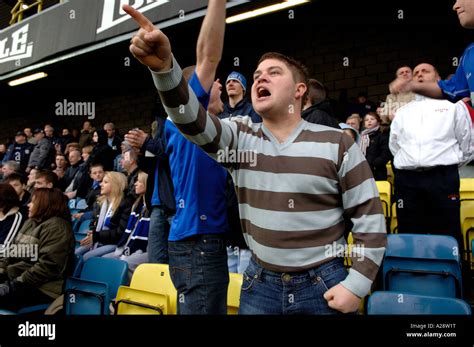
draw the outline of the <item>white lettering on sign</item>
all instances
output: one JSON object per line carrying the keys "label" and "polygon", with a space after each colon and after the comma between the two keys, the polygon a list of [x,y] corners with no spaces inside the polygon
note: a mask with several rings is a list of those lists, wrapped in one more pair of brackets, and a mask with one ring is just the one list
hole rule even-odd
{"label": "white lettering on sign", "polygon": [[[129,0],[103,0],[104,2],[101,24],[100,25],[96,32],[98,34],[115,26],[131,18],[131,17],[122,10],[122,6],[125,4],[129,5],[136,9],[142,13],[151,9],[157,7],[161,6],[169,2],[169,0],[137,0],[133,1]],[[133,4],[129,3],[133,2]]]}
{"label": "white lettering on sign", "polygon": [[29,24],[26,25],[13,32],[10,37],[7,37],[0,41],[0,63],[32,57],[33,47],[33,42],[28,42],[28,34]]}

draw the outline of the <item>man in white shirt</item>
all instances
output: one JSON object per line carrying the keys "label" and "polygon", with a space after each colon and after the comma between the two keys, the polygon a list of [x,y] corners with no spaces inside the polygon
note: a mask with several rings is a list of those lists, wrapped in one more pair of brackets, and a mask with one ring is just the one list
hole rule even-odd
{"label": "man in white shirt", "polygon": [[[397,207],[398,233],[424,233],[452,235],[462,245],[461,238],[459,184],[459,178],[458,167],[468,162],[472,156],[471,137],[471,130],[472,124],[467,107],[462,101],[454,104],[446,100],[439,100],[417,95],[415,100],[404,106],[397,111],[391,126],[389,147],[394,156],[395,176],[395,191]],[[414,80],[421,83],[435,82],[440,79],[438,72],[432,65],[423,63],[414,68]]]}

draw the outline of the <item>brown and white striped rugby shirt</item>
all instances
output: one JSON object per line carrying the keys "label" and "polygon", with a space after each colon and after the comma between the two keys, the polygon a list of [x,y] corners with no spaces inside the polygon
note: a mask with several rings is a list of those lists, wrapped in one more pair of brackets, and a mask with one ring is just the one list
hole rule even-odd
{"label": "brown and white striped rugby shirt", "polygon": [[[344,214],[353,220],[353,236],[358,254],[353,254],[353,265],[347,277],[341,284],[361,298],[367,294],[379,268],[384,254],[386,242],[385,222],[377,188],[369,166],[359,148],[340,130],[306,122],[302,120],[293,133],[284,143],[280,143],[263,124],[252,124],[249,116],[222,120],[206,113],[184,79],[175,59],[172,70],[165,73],[153,73],[154,80],[168,114],[181,132],[191,141],[197,144],[216,160],[225,157],[234,161],[222,164],[230,169],[236,186],[240,213],[245,238],[256,259],[264,268],[279,272],[294,272],[312,268],[337,256],[332,250],[341,250],[345,244],[344,233]],[[241,154],[246,162],[234,162]],[[251,154],[255,155],[251,162]]]}

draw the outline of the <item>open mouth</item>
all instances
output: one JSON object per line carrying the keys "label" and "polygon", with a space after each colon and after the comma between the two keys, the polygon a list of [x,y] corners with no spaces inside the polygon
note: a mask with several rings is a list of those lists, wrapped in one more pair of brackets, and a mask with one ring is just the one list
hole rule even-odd
{"label": "open mouth", "polygon": [[257,94],[258,98],[263,98],[271,96],[271,94],[268,89],[267,89],[264,87],[258,87],[257,90]]}

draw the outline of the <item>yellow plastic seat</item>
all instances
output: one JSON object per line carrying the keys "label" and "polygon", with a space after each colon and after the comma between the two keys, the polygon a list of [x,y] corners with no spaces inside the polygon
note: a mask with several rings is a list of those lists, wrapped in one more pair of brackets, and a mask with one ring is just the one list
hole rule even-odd
{"label": "yellow plastic seat", "polygon": [[[169,272],[169,266],[165,264],[142,264],[137,267],[134,273],[129,287],[124,287],[133,289],[134,290],[123,289],[123,296],[131,298],[133,294],[133,301],[137,301],[138,304],[143,304],[153,306],[156,304],[162,310],[164,314],[177,314],[177,292],[171,280]],[[138,312],[140,306],[136,305],[137,307],[132,309],[130,304],[119,303],[117,313],[124,312]],[[145,310],[150,314],[153,309],[149,308]],[[157,309],[155,314],[159,314]],[[121,306],[127,307],[122,309]],[[144,309],[147,307],[140,307]],[[143,293],[138,293],[140,291]]]}
{"label": "yellow plastic seat", "polygon": [[398,233],[398,223],[396,209],[396,203],[395,201],[392,205],[391,217],[390,230],[391,233]]}
{"label": "yellow plastic seat", "polygon": [[240,296],[241,288],[243,281],[243,275],[236,273],[229,273],[229,282],[227,298],[227,308],[228,306],[227,313],[229,315],[234,315],[238,314],[239,307],[240,303]]}
{"label": "yellow plastic seat", "polygon": [[471,265],[471,269],[474,269],[474,265],[473,260],[471,256],[472,251],[471,247],[472,241],[474,238],[474,201],[466,200],[461,202],[461,225],[462,235],[465,253],[464,251],[464,259],[470,261]]}
{"label": "yellow plastic seat", "polygon": [[123,315],[147,315],[170,314],[170,299],[168,295],[160,294],[123,286],[119,288],[116,299],[116,314]]}
{"label": "yellow plastic seat", "polygon": [[474,178],[461,178],[460,181],[460,197],[461,201],[467,199],[474,200]]}
{"label": "yellow plastic seat", "polygon": [[376,181],[376,183],[379,193],[381,202],[382,202],[385,217],[389,217],[390,216],[391,196],[391,184],[387,181]]}

